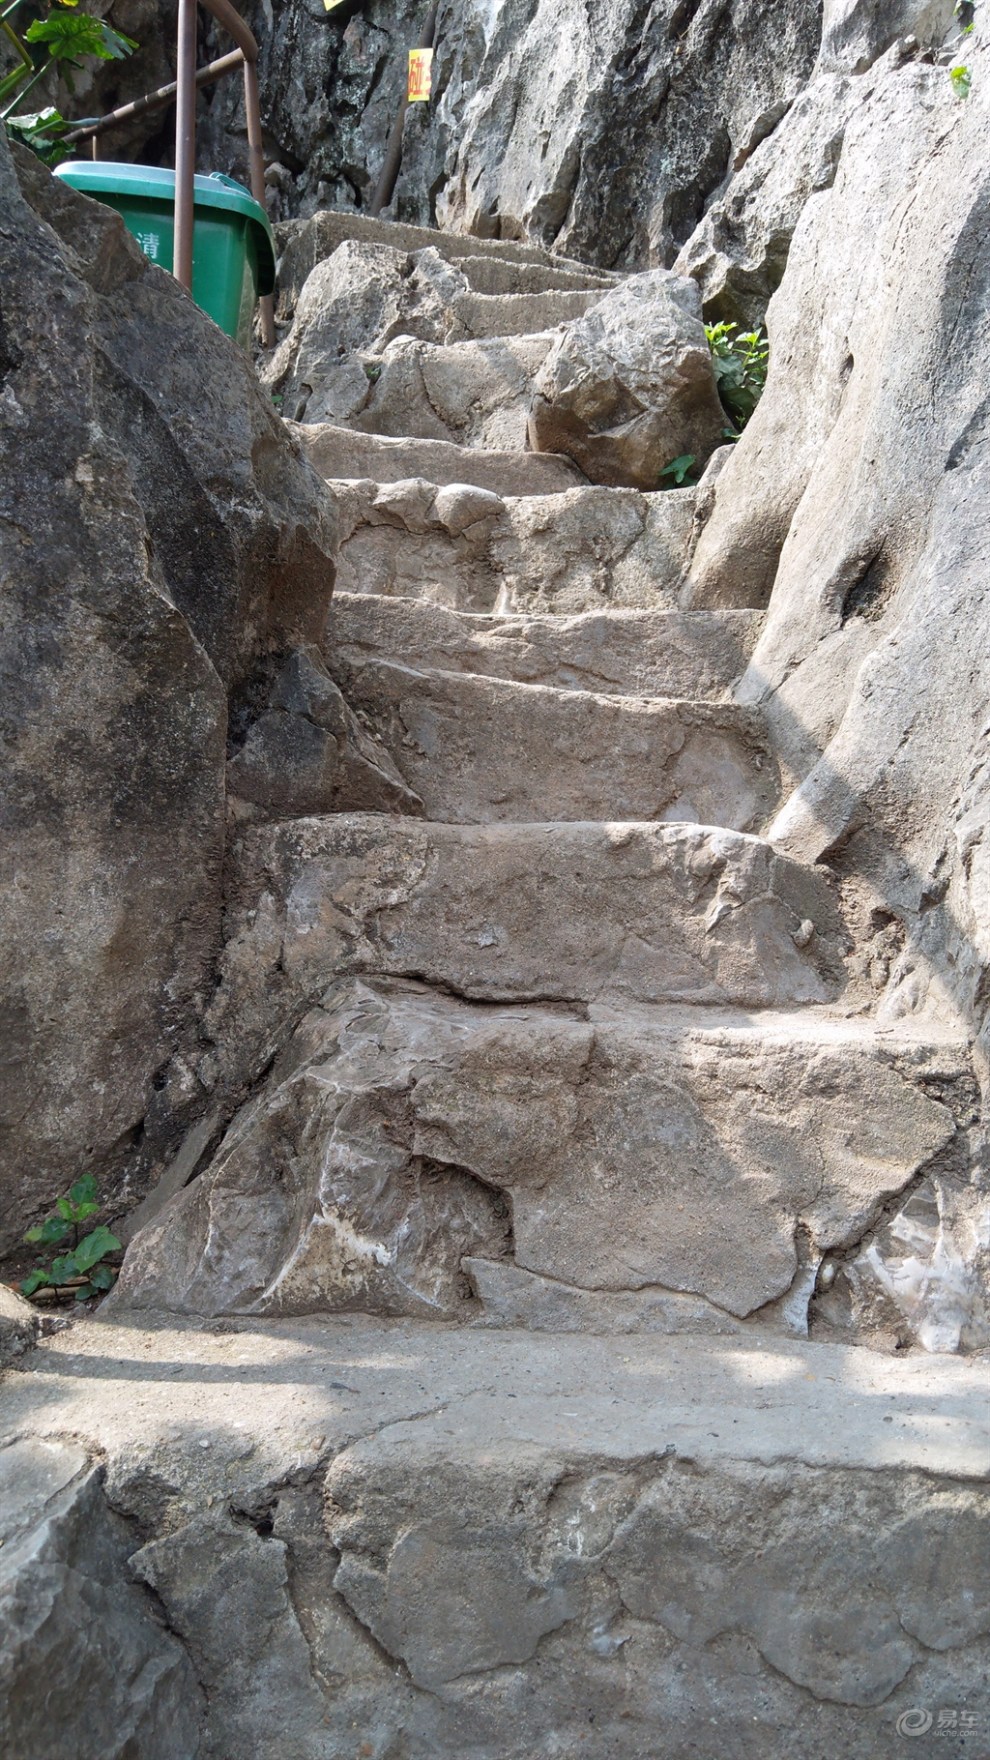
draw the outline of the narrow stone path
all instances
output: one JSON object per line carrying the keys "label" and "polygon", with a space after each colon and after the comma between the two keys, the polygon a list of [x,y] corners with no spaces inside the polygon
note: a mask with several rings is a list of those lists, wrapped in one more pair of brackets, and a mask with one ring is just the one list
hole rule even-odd
{"label": "narrow stone path", "polygon": [[[920,1715],[958,1712],[947,1754],[978,1757],[963,1716],[989,1619],[981,1576],[987,1447],[982,1374],[973,1364],[862,1349],[889,1336],[830,1294],[839,1268],[924,1169],[952,1156],[967,1122],[970,1050],[950,1029],[875,1018],[868,908],[828,872],[783,858],[762,835],[788,787],[759,713],[732,698],[761,626],[758,609],[686,610],[679,600],[695,505],[691,489],[655,495],[584,485],[569,462],[524,451],[527,386],[553,323],[596,298],[596,278],[534,251],[330,216],[290,241],[283,277],[292,289],[342,240],[445,253],[470,279],[450,342],[401,344],[349,423],[309,420],[322,388],[309,363],[295,431],[342,507],[341,571],[322,651],[294,662],[274,705],[328,736],[328,670],[357,720],[334,722],[371,810],[234,817],[223,972],[209,1023],[217,1059],[250,1072],[250,1091],[232,1120],[198,1143],[195,1176],[165,1210],[144,1209],[119,1286],[96,1320],[48,1341],[8,1380],[6,1459],[27,1489],[0,1562],[23,1596],[42,1580],[82,1591],[107,1628],[132,1631],[145,1760],[716,1760],[789,1760],[795,1752],[899,1760]],[[106,1715],[130,1717],[135,1695],[103,1669]],[[103,1497],[106,1535],[77,1546],[78,1515]],[[168,1632],[153,1630],[135,1583],[150,1589]],[[65,1645],[55,1599],[48,1640]]]}

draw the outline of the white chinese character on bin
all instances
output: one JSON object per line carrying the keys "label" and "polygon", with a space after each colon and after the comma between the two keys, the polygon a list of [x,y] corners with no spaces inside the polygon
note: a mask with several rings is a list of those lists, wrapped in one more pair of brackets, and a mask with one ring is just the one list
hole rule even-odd
{"label": "white chinese character on bin", "polygon": [[158,261],[159,245],[159,237],[155,232],[136,233],[136,239],[145,255],[154,261]]}

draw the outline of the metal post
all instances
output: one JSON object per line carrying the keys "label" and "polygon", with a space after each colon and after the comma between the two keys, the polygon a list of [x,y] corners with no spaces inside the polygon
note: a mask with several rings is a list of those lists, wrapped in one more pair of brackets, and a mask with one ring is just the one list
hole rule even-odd
{"label": "metal post", "polygon": [[193,271],[194,186],[195,169],[197,0],[179,0],[176,82],[177,96],[173,273],[181,285],[191,293]]}
{"label": "metal post", "polygon": [[[392,199],[401,165],[405,117],[408,106],[408,85],[403,87],[403,95],[399,110],[388,139],[385,158],[370,208],[371,217],[378,217]],[[434,47],[438,10],[436,0],[429,12],[420,38],[415,46],[420,49],[428,49]]]}
{"label": "metal post", "polygon": [[[264,212],[266,206],[265,172],[257,65],[256,60],[244,59],[245,108],[249,157],[249,169],[252,194]],[[269,295],[259,299],[263,344],[265,348],[274,348],[276,340],[273,298]]]}

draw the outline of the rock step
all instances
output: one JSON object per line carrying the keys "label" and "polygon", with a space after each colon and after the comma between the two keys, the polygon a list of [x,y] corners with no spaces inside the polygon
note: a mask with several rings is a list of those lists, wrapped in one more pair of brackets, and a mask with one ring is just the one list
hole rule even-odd
{"label": "rock step", "polygon": [[788,861],[758,838],[702,827],[588,823],[461,826],[359,812],[250,827],[232,849],[224,994],[227,1006],[246,1005],[248,991],[297,1010],[342,973],[417,978],[479,1001],[552,1000],[579,1006],[607,998],[764,1008],[832,1000],[843,990],[846,934],[834,884],[825,872]]}
{"label": "rock step", "polygon": [[284,222],[275,229],[280,258],[278,278],[280,309],[293,310],[302,286],[316,264],[331,255],[344,240],[385,246],[408,255],[429,248],[462,271],[476,291],[489,294],[605,289],[615,284],[618,277],[565,257],[558,258],[536,246],[457,235],[358,214],[324,210],[308,219]]}
{"label": "rock step", "polygon": [[722,696],[745,669],[763,624],[761,612],[596,611],[570,616],[540,615],[488,615],[453,611],[440,605],[339,590],[331,603],[325,642],[328,669],[346,691],[351,673],[370,660],[394,660],[420,671],[458,672],[515,682],[618,695],[715,700]]}
{"label": "rock step", "polygon": [[[81,1322],[49,1339],[5,1385],[3,1437],[17,1526],[0,1553],[8,1607],[50,1609],[41,1642],[16,1648],[4,1683],[17,1707],[45,1698],[40,1676],[73,1668],[74,1713],[109,1752],[134,1715],[134,1675],[144,1662],[139,1752],[151,1760],[196,1753],[203,1687],[203,1752],[243,1757],[279,1752],[303,1760],[358,1751],[355,1731],[404,1760],[530,1760],[537,1754],[656,1760],[659,1727],[665,1755],[762,1760],[840,1753],[848,1760],[901,1760],[909,1747],[896,1721],[920,1706],[974,1706],[983,1613],[985,1402],[980,1365],[770,1339],[558,1338],[453,1330],[407,1320],[231,1321],[209,1329],[163,1314]],[[114,1668],[93,1641],[80,1602],[114,1638]],[[151,1587],[165,1620],[152,1627],[138,1579]],[[234,1631],[245,1668],[232,1669],[226,1636]],[[962,1736],[936,1745],[961,1757],[969,1743]]]}
{"label": "rock step", "polygon": [[[692,489],[657,493],[586,485],[547,495],[531,493],[506,499],[464,482],[438,486],[418,478],[386,484],[363,481],[330,481],[338,506],[340,533],[337,590],[426,600],[457,610],[481,612],[546,611],[556,614],[617,607],[675,609],[688,571],[696,499]],[[523,454],[521,465],[537,455]]]}
{"label": "rock step", "polygon": [[390,484],[409,479],[424,479],[434,485],[471,485],[501,496],[553,495],[583,483],[585,479],[569,459],[550,454],[488,451],[483,452],[447,441],[392,437],[360,432],[336,424],[288,424],[288,428],[317,473],[327,479],[364,478],[379,484]]}
{"label": "rock step", "polygon": [[481,449],[525,451],[535,379],[556,338],[553,329],[541,333],[437,344],[401,336],[388,343],[380,355],[366,358],[365,369],[340,389],[339,407],[323,413],[361,431],[397,437],[448,441]]}
{"label": "rock step", "polygon": [[379,660],[348,666],[346,693],[349,703],[386,752],[406,786],[422,800],[426,818],[457,823],[560,820],[680,820],[749,831],[766,822],[778,803],[779,773],[767,751],[760,711],[735,704],[646,699],[512,682],[462,673],[423,671]]}
{"label": "rock step", "polygon": [[601,297],[602,289],[592,291],[560,290],[498,294],[469,293],[455,296],[449,307],[452,330],[457,340],[480,340],[540,333],[584,315]]}
{"label": "rock step", "polygon": [[[687,1298],[737,1322],[766,1312],[804,1327],[821,1256],[853,1249],[933,1158],[950,1154],[965,1122],[945,1100],[971,1069],[966,1045],[798,1010],[755,1020],[739,1011],[601,1004],[587,1009],[470,1005],[422,985],[340,979],[305,1016],[252,1096],[237,1113],[204,1171],[133,1239],[108,1315],[145,1307],[200,1313],[294,1314],[342,1309],[468,1320],[479,1316],[479,1298],[506,1273],[531,1284],[535,1303],[552,1280],[560,1300],[595,1294],[607,1315],[609,1299]],[[319,903],[305,874],[294,907],[314,926]]]}

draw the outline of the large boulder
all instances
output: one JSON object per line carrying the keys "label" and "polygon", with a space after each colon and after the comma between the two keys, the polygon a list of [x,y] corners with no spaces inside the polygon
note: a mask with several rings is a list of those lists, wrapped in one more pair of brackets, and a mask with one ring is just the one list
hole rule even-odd
{"label": "large boulder", "polygon": [[115,1203],[136,1196],[205,1099],[209,1079],[197,1026],[220,941],[226,738],[249,710],[278,654],[321,633],[332,586],[335,531],[332,500],[290,441],[244,356],[138,248],[114,213],[71,191],[24,153],[14,163],[0,138],[0,400],[0,545],[5,592],[2,638],[4,758],[2,1058],[0,1251],[9,1249],[81,1171],[93,1169]]}
{"label": "large boulder", "polygon": [[662,472],[676,459],[690,453],[703,464],[717,446],[727,422],[715,386],[711,357],[701,317],[697,286],[659,270],[633,277],[606,295],[591,311],[566,326],[538,374],[529,423],[529,441],[534,450],[569,455],[591,482],[650,490],[665,487]]}

